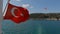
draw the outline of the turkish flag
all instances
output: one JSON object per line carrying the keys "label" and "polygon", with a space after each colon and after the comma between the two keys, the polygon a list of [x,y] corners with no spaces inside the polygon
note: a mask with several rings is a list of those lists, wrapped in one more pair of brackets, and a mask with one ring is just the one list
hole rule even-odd
{"label": "turkish flag", "polygon": [[20,23],[25,21],[29,19],[29,13],[27,9],[22,7],[15,6],[9,3],[8,2],[8,6],[7,11],[4,17],[5,20],[9,20],[7,19],[14,21],[16,23]]}

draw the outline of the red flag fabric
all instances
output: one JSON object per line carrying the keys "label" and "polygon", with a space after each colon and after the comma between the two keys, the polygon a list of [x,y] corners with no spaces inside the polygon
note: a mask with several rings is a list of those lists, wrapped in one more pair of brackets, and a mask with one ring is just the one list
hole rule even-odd
{"label": "red flag fabric", "polygon": [[7,20],[11,20],[15,22],[16,23],[20,23],[25,21],[29,19],[29,13],[27,9],[22,7],[18,7],[13,5],[9,3],[8,2],[8,6],[7,11],[4,17],[5,21],[7,18]]}

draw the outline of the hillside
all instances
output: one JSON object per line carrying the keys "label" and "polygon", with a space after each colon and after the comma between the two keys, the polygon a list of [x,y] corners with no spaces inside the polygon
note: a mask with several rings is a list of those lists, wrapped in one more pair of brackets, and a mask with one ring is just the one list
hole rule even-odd
{"label": "hillside", "polygon": [[30,13],[30,18],[35,19],[60,19],[60,13],[32,13],[31,15]]}

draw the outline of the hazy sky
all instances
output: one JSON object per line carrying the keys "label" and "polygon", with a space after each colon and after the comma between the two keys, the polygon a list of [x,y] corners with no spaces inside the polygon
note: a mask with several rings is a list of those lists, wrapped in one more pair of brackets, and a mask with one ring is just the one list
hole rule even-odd
{"label": "hazy sky", "polygon": [[[16,5],[17,6],[21,6],[26,7],[29,11],[29,13],[60,13],[60,0],[11,0],[10,3]],[[7,0],[4,0],[3,4],[4,2],[3,7],[4,5],[3,9],[5,7]]]}

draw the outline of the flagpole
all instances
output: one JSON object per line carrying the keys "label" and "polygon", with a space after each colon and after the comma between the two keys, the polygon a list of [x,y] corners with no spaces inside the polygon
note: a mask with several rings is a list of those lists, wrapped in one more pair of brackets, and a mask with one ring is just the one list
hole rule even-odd
{"label": "flagpole", "polygon": [[7,8],[8,8],[8,3],[11,1],[9,0],[8,1],[5,7],[3,14],[3,16],[5,16]]}
{"label": "flagpole", "polygon": [[0,34],[2,34],[2,24],[3,16],[2,12],[3,4],[3,0],[0,0]]}

